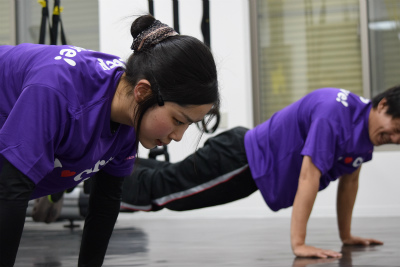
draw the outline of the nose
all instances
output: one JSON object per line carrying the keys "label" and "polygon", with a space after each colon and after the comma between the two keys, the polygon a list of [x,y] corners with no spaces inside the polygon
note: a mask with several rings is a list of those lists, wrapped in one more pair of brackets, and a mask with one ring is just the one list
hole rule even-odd
{"label": "nose", "polygon": [[176,142],[178,142],[182,140],[184,134],[188,127],[188,125],[184,126],[184,125],[179,126],[181,127],[176,127],[170,135],[169,137]]}

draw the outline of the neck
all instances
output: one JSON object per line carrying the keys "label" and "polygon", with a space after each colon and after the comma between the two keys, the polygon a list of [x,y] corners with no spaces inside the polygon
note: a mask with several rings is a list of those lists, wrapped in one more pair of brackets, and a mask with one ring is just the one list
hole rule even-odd
{"label": "neck", "polygon": [[116,89],[111,105],[111,121],[130,126],[134,126],[133,125],[132,117],[136,103],[134,100],[133,94],[127,94],[127,89],[129,88],[129,84],[124,80],[125,73],[121,77]]}

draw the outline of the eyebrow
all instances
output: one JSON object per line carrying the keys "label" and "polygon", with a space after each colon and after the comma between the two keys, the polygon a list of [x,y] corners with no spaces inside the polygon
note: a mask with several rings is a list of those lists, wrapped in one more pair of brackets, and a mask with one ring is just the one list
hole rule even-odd
{"label": "eyebrow", "polygon": [[182,114],[189,123],[195,123],[197,122],[192,119],[186,114],[182,112],[181,114]]}

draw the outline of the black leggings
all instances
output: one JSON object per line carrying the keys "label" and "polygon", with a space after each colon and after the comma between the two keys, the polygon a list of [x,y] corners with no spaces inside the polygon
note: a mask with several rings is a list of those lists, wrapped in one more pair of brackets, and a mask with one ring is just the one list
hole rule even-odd
{"label": "black leggings", "polygon": [[[102,266],[108,245],[119,211],[123,181],[124,177],[116,177],[100,171],[92,179],[88,213],[86,217],[78,263],[78,267],[95,267]],[[0,267],[10,267],[14,265],[19,245],[24,226],[26,211],[31,194],[35,187],[34,183],[11,164],[6,159],[0,172]]]}
{"label": "black leggings", "polygon": [[0,267],[9,267],[14,265],[20,241],[24,226],[26,211],[31,194],[35,187],[35,183],[27,177],[6,160],[4,160],[2,169],[0,171]]}
{"label": "black leggings", "polygon": [[90,178],[90,195],[88,212],[86,216],[81,245],[78,263],[78,267],[97,267],[102,266],[110,238],[112,234],[114,226],[118,216],[120,207],[122,188],[124,177],[115,177],[100,170],[94,177]]}
{"label": "black leggings", "polygon": [[249,169],[244,146],[244,136],[248,129],[242,127],[238,127],[208,139],[204,146],[182,161],[175,163],[162,162],[150,159],[138,159],[133,172],[131,176],[125,179],[122,197],[122,209],[154,211],[164,208],[178,211],[191,210],[224,204],[247,197],[258,190]]}

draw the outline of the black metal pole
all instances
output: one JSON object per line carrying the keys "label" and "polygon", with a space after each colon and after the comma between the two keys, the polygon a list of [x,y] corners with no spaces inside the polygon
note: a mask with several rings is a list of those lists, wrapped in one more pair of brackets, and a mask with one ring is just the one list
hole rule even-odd
{"label": "black metal pole", "polygon": [[57,44],[58,30],[59,19],[61,10],[60,9],[60,0],[55,0],[54,3],[53,13],[52,18],[52,24],[51,41],[51,45],[55,45]]}
{"label": "black metal pole", "polygon": [[[43,44],[45,43],[46,29],[46,23],[49,18],[48,4],[48,0],[44,0],[42,5],[42,14],[40,30],[39,43],[39,44]],[[51,27],[49,27],[50,35],[52,34],[51,29]]]}
{"label": "black metal pole", "polygon": [[210,25],[209,0],[203,0],[203,15],[201,25],[201,29],[203,36],[204,43],[209,47],[211,47],[210,44]]}
{"label": "black metal pole", "polygon": [[154,16],[154,5],[153,0],[148,0],[149,13],[153,16]]}
{"label": "black metal pole", "polygon": [[179,25],[179,11],[178,0],[173,0],[173,11],[174,27],[175,31],[179,33],[180,32]]}

